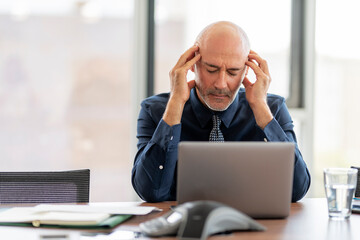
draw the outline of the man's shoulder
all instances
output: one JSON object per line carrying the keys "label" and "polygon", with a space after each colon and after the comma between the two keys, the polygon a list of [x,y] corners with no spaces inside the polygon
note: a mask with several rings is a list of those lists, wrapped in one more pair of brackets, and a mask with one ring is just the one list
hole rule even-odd
{"label": "man's shoulder", "polygon": [[142,101],[141,106],[144,108],[165,108],[169,98],[170,94],[168,93],[163,93],[155,95],[154,95],[147,98]]}
{"label": "man's shoulder", "polygon": [[284,103],[285,102],[285,98],[281,96],[276,94],[268,93],[267,96],[268,104],[276,104],[280,105]]}

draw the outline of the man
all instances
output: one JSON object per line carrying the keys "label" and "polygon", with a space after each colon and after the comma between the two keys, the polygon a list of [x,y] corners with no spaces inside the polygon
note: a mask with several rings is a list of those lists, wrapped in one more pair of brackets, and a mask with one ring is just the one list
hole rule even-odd
{"label": "man", "polygon": [[[197,37],[196,44],[184,53],[170,73],[171,92],[150,97],[142,102],[142,107],[138,120],[137,136],[138,140],[138,150],[132,172],[132,183],[135,190],[142,199],[151,202],[171,200],[176,200],[176,171],[178,142],[183,141],[207,141],[211,140],[220,141],[271,141],[292,142],[296,145],[292,201],[297,201],[305,195],[310,185],[310,175],[302,156],[296,144],[296,137],[293,128],[292,120],[287,109],[284,98],[267,93],[271,79],[267,62],[256,53],[250,49],[250,44],[245,32],[238,26],[230,22],[216,22],[206,27]],[[255,74],[256,80],[253,84],[246,76],[250,67]],[[195,80],[187,82],[186,77],[189,70],[195,72]],[[220,125],[220,130],[213,128]],[[243,84],[245,89],[239,87]]]}

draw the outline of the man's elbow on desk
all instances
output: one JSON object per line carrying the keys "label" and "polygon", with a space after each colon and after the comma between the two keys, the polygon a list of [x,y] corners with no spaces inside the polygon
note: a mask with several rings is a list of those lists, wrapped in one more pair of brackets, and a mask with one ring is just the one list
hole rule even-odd
{"label": "man's elbow on desk", "polygon": [[166,201],[170,200],[168,194],[164,195],[165,194],[159,194],[159,190],[156,190],[145,188],[139,191],[138,188],[134,187],[135,190],[142,200],[143,200],[150,203],[154,203]]}
{"label": "man's elbow on desk", "polygon": [[[294,183],[292,197],[292,202],[296,202],[300,200],[305,196],[309,189],[311,180],[310,175],[311,174],[307,174],[307,178],[306,176],[304,180],[303,178],[303,181],[299,180],[297,182],[295,178],[294,180]],[[295,183],[300,183],[298,182],[302,182],[302,184],[297,184]]]}
{"label": "man's elbow on desk", "polygon": [[171,200],[168,191],[164,192],[159,189],[155,189],[151,186],[148,185],[150,184],[144,184],[144,182],[139,183],[133,174],[132,180],[132,184],[134,189],[138,195],[141,199],[147,202],[153,203]]}

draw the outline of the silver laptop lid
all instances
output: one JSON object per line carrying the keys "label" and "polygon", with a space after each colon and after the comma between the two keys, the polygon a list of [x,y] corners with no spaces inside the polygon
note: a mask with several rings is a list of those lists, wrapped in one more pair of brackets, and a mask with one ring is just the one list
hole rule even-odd
{"label": "silver laptop lid", "polygon": [[179,204],[190,201],[201,200],[214,200],[231,206],[254,218],[282,218],[289,215],[292,191],[294,159],[294,143],[274,142],[227,142],[223,143],[203,142],[180,142],[178,150],[178,168],[177,191],[177,200]]}

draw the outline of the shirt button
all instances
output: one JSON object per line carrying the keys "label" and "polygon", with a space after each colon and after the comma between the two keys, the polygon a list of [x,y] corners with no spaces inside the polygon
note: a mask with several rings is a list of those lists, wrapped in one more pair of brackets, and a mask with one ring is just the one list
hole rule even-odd
{"label": "shirt button", "polygon": [[172,137],[171,135],[170,140],[173,140],[173,136]]}
{"label": "shirt button", "polygon": [[264,138],[264,142],[268,142],[267,138]]}
{"label": "shirt button", "polygon": [[161,171],[163,169],[163,165],[160,165],[159,168]]}

